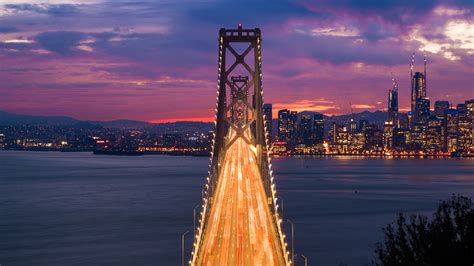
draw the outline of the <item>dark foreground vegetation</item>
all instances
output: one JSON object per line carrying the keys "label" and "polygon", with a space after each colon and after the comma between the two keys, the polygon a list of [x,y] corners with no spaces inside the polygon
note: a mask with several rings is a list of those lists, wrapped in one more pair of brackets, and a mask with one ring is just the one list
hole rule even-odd
{"label": "dark foreground vegetation", "polygon": [[383,242],[376,244],[375,252],[377,259],[376,265],[467,265],[471,266],[474,265],[474,211],[471,199],[458,195],[454,195],[449,199],[441,202],[430,219],[423,215],[412,215],[408,217],[401,213],[398,216],[397,220],[383,228],[384,236]]}

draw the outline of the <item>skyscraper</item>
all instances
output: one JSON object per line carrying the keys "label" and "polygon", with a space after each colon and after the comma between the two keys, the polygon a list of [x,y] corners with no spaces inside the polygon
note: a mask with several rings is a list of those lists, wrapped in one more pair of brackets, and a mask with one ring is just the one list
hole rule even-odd
{"label": "skyscraper", "polygon": [[290,138],[289,143],[291,147],[294,147],[295,143],[296,145],[297,133],[297,129],[298,115],[297,111],[290,111],[289,116],[289,134]]}
{"label": "skyscraper", "polygon": [[466,103],[462,104],[458,104],[457,108],[458,114],[458,150],[462,153],[466,153],[471,149],[472,143],[472,134],[471,127],[472,121],[469,116],[467,106],[468,102],[466,100]]}
{"label": "skyscraper", "polygon": [[332,122],[330,131],[329,136],[330,134],[330,141],[332,145],[335,145],[337,141],[337,133],[338,127],[336,123],[337,122]]}
{"label": "skyscraper", "polygon": [[324,121],[323,114],[314,114],[313,119],[313,135],[314,143],[316,144],[320,144],[323,142],[324,138]]}
{"label": "skyscraper", "polygon": [[312,129],[311,124],[312,120],[310,115],[302,115],[300,121],[298,128],[298,144],[305,144],[303,145],[308,146],[312,145],[311,137],[311,133]]}
{"label": "skyscraper", "polygon": [[383,146],[385,151],[387,151],[392,150],[393,144],[393,138],[394,126],[392,122],[393,121],[387,121],[384,123],[383,142]]}
{"label": "skyscraper", "polygon": [[399,127],[398,108],[398,86],[395,80],[396,79],[392,79],[392,88],[389,92],[388,99],[388,121],[391,122],[394,128],[398,128]]}
{"label": "skyscraper", "polygon": [[349,132],[351,133],[355,133],[357,130],[357,123],[352,117],[349,124]]}
{"label": "skyscraper", "polygon": [[429,117],[430,113],[430,101],[428,98],[424,97],[420,98],[419,97],[416,101],[416,108],[415,106],[416,111],[414,114],[416,122],[417,121],[421,119],[425,119],[425,120]]}
{"label": "skyscraper", "polygon": [[457,151],[458,133],[458,111],[455,109],[448,109],[446,113],[446,137],[445,144],[447,153],[448,152],[453,152]]}
{"label": "skyscraper", "polygon": [[269,135],[269,139],[272,140],[272,133],[273,135],[272,128],[272,104],[264,104],[263,107],[263,111],[265,118],[264,122],[268,133]]}
{"label": "skyscraper", "polygon": [[278,140],[282,141],[286,141],[288,142],[290,138],[289,121],[290,112],[287,108],[282,110],[278,111]]}
{"label": "skyscraper", "polygon": [[467,100],[465,103],[466,106],[467,116],[469,123],[469,133],[468,131],[469,136],[470,146],[467,151],[467,153],[472,154],[470,155],[474,154],[474,99],[470,99],[472,100]]}
{"label": "skyscraper", "polygon": [[278,112],[278,140],[282,141],[286,141],[291,146],[293,146],[295,142],[297,135],[296,136],[297,130],[297,112],[295,111],[291,111],[287,109],[283,109]]}
{"label": "skyscraper", "polygon": [[411,101],[411,109],[413,113],[417,113],[416,110],[416,103],[417,99],[418,99],[426,97],[425,80],[423,73],[419,72],[416,72],[414,76],[412,78]]}
{"label": "skyscraper", "polygon": [[437,153],[442,151],[443,149],[443,133],[442,124],[443,126],[442,120],[438,118],[435,116],[431,116],[429,120],[427,122],[427,126],[425,140],[423,148],[426,151],[430,153]]}

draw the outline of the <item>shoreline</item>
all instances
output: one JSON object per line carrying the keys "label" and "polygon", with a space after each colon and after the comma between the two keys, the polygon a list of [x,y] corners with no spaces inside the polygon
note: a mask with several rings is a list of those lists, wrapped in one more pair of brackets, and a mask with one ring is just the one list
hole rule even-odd
{"label": "shoreline", "polygon": [[[272,154],[271,158],[278,158],[299,157],[303,158],[307,157],[318,158],[345,158],[349,157],[356,158],[379,159],[444,159],[448,158],[457,159],[459,158],[468,159],[474,158],[474,156],[459,156],[437,155],[385,155],[377,154],[379,155],[357,154]],[[158,152],[144,152],[140,154],[132,153],[133,154],[121,153],[101,153],[97,154],[90,150],[57,150],[35,149],[10,149],[8,150],[0,150],[0,152],[45,152],[78,153],[78,152],[89,153],[100,156],[116,156],[127,157],[125,156],[133,157],[147,155],[156,155],[179,156],[204,157],[210,156],[210,152],[178,152],[174,151],[166,152],[162,151]]]}

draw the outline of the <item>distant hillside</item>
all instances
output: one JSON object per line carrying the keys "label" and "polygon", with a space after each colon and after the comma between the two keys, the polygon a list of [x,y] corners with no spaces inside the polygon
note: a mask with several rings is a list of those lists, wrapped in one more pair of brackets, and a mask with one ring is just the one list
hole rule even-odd
{"label": "distant hillside", "polygon": [[133,120],[114,120],[110,121],[86,121],[92,124],[96,124],[101,126],[105,128],[111,128],[130,129],[137,129],[149,127],[152,127],[154,124],[146,122]]}
{"label": "distant hillside", "polygon": [[372,112],[366,111],[364,111],[360,113],[354,113],[353,115],[349,114],[337,116],[325,117],[326,121],[329,122],[335,122],[342,125],[347,125],[353,117],[354,121],[364,120],[362,119],[367,120],[371,123],[376,125],[382,127],[388,116],[387,112],[379,111]]}
{"label": "distant hillside", "polygon": [[22,115],[1,111],[0,112],[0,125],[54,125],[65,126],[88,127],[93,127],[100,126],[106,128],[133,129],[138,129],[149,128],[160,134],[167,133],[201,131],[205,132],[213,129],[213,124],[205,122],[182,122],[160,123],[155,124],[141,121],[131,120],[94,121],[83,121],[69,117],[63,116],[44,116]]}
{"label": "distant hillside", "polygon": [[11,113],[0,111],[0,125],[71,125],[76,124],[81,121],[70,117],[62,116],[43,116],[23,115]]}
{"label": "distant hillside", "polygon": [[[131,120],[94,121],[83,121],[69,117],[63,116],[44,116],[22,115],[0,111],[0,125],[63,125],[83,127],[99,126],[107,128],[132,129],[140,129],[147,128],[153,130],[159,134],[167,133],[186,132],[199,131],[204,132],[213,130],[213,123],[187,121],[181,122],[160,123],[156,124],[141,121]],[[359,113],[335,116],[325,116],[326,126],[327,130],[331,123],[335,122],[342,125],[347,125],[352,117],[357,121],[365,119],[381,127],[387,117],[387,113],[382,111],[369,112],[369,110]],[[273,119],[273,134],[276,134],[278,126],[277,120]],[[298,116],[309,114],[312,115],[317,112],[304,111],[299,113]]]}

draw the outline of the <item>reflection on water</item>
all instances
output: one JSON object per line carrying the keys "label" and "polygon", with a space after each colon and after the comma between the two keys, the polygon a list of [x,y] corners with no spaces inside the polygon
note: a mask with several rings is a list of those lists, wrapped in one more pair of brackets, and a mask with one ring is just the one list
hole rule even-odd
{"label": "reflection on water", "polygon": [[[207,168],[208,158],[159,156],[155,155],[136,157],[95,156],[89,153],[54,153],[1,151],[0,156],[0,264],[5,265],[179,265],[181,261],[181,234],[193,226],[193,207],[199,202]],[[310,265],[361,265],[372,261],[372,245],[381,237],[381,227],[394,219],[397,212],[431,213],[438,201],[455,192],[474,198],[474,159],[365,159],[360,157],[320,158],[295,157],[291,158],[275,158],[273,162],[278,191],[284,202],[284,216],[295,223],[296,254],[306,254]]]}

